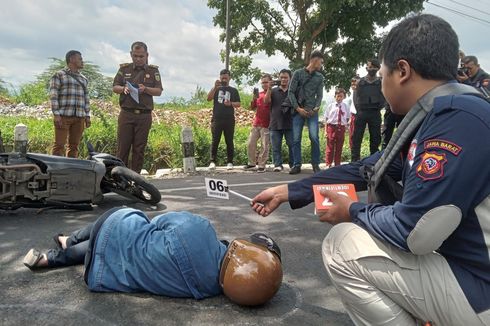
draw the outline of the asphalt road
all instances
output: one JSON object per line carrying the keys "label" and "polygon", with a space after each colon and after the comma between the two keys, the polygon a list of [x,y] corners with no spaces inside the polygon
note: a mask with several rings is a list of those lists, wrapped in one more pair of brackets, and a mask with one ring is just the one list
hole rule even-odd
{"label": "asphalt road", "polygon": [[[294,211],[285,204],[268,218],[261,218],[250,210],[247,201],[233,196],[228,201],[206,197],[203,175],[182,178],[151,181],[162,191],[162,204],[157,208],[150,208],[136,203],[132,203],[115,194],[106,195],[104,203],[88,212],[57,210],[39,211],[26,209],[8,212],[0,210],[0,325],[230,325],[352,325],[325,271],[321,256],[321,243],[331,226],[320,223],[313,213],[313,205]],[[125,205],[145,210],[150,217],[169,211],[186,210],[205,216],[211,220],[220,238],[230,239],[255,232],[267,233],[277,240],[283,253],[284,278],[282,287],[274,299],[264,306],[256,308],[243,308],[232,303],[224,296],[198,301],[190,299],[175,299],[144,294],[124,294],[118,293],[104,294],[88,292],[83,280],[83,266],[32,272],[22,265],[22,258],[31,246],[43,250],[54,246],[52,236],[60,232],[66,234],[94,220],[108,208]],[[266,187],[297,179],[285,173],[269,173],[264,174],[246,173],[220,174],[215,176],[227,180],[231,189],[251,197]],[[298,177],[306,177],[310,172],[306,171]]]}

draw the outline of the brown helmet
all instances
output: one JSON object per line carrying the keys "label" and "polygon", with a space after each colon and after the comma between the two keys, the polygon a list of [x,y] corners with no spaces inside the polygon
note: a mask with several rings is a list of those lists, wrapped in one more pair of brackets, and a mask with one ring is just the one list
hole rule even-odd
{"label": "brown helmet", "polygon": [[252,235],[249,240],[241,239],[235,239],[229,246],[222,263],[220,274],[220,284],[223,289],[225,295],[237,304],[251,306],[264,304],[274,296],[280,287],[283,275],[282,271],[281,256],[280,250],[274,240],[263,234],[256,233]]}

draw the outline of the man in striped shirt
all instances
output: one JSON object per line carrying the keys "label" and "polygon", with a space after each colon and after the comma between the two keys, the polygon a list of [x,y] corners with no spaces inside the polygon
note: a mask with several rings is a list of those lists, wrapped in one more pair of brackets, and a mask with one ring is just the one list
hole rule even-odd
{"label": "man in striped shirt", "polygon": [[75,158],[78,157],[78,148],[84,129],[91,126],[90,115],[88,87],[88,79],[79,72],[83,67],[83,61],[80,51],[70,50],[66,55],[67,67],[59,71],[51,78],[50,85],[50,96],[51,108],[54,116],[55,138],[52,155],[64,156],[65,152],[65,145],[68,141],[68,147],[66,151],[66,156]]}

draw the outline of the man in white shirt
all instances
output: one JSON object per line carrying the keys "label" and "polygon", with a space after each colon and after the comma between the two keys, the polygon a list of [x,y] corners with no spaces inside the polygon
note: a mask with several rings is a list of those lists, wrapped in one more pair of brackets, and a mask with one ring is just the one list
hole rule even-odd
{"label": "man in white shirt", "polygon": [[325,128],[325,133],[327,140],[327,144],[325,156],[327,167],[331,167],[334,162],[335,166],[340,165],[343,145],[345,136],[346,128],[349,124],[350,114],[350,110],[344,101],[346,94],[345,89],[340,88],[335,91],[335,102],[330,105],[324,114]]}

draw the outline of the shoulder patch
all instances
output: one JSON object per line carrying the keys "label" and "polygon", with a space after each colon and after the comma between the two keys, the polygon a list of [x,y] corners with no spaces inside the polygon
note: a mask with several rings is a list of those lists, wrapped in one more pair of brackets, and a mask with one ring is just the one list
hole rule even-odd
{"label": "shoulder patch", "polygon": [[151,65],[147,65],[152,68],[157,69],[159,68],[159,66],[150,64]]}
{"label": "shoulder patch", "polygon": [[421,161],[416,170],[416,175],[425,181],[432,180],[436,180],[442,178],[444,175],[444,166],[447,162],[446,155],[444,154],[440,154],[433,152],[425,152],[422,157]]}
{"label": "shoulder patch", "polygon": [[444,140],[440,139],[432,139],[424,142],[424,148],[425,150],[432,149],[441,149],[447,151],[456,156],[458,156],[462,150],[462,148],[458,145],[449,141]]}
{"label": "shoulder patch", "polygon": [[130,65],[132,63],[124,63],[120,64],[121,69],[122,67],[126,67]]}

